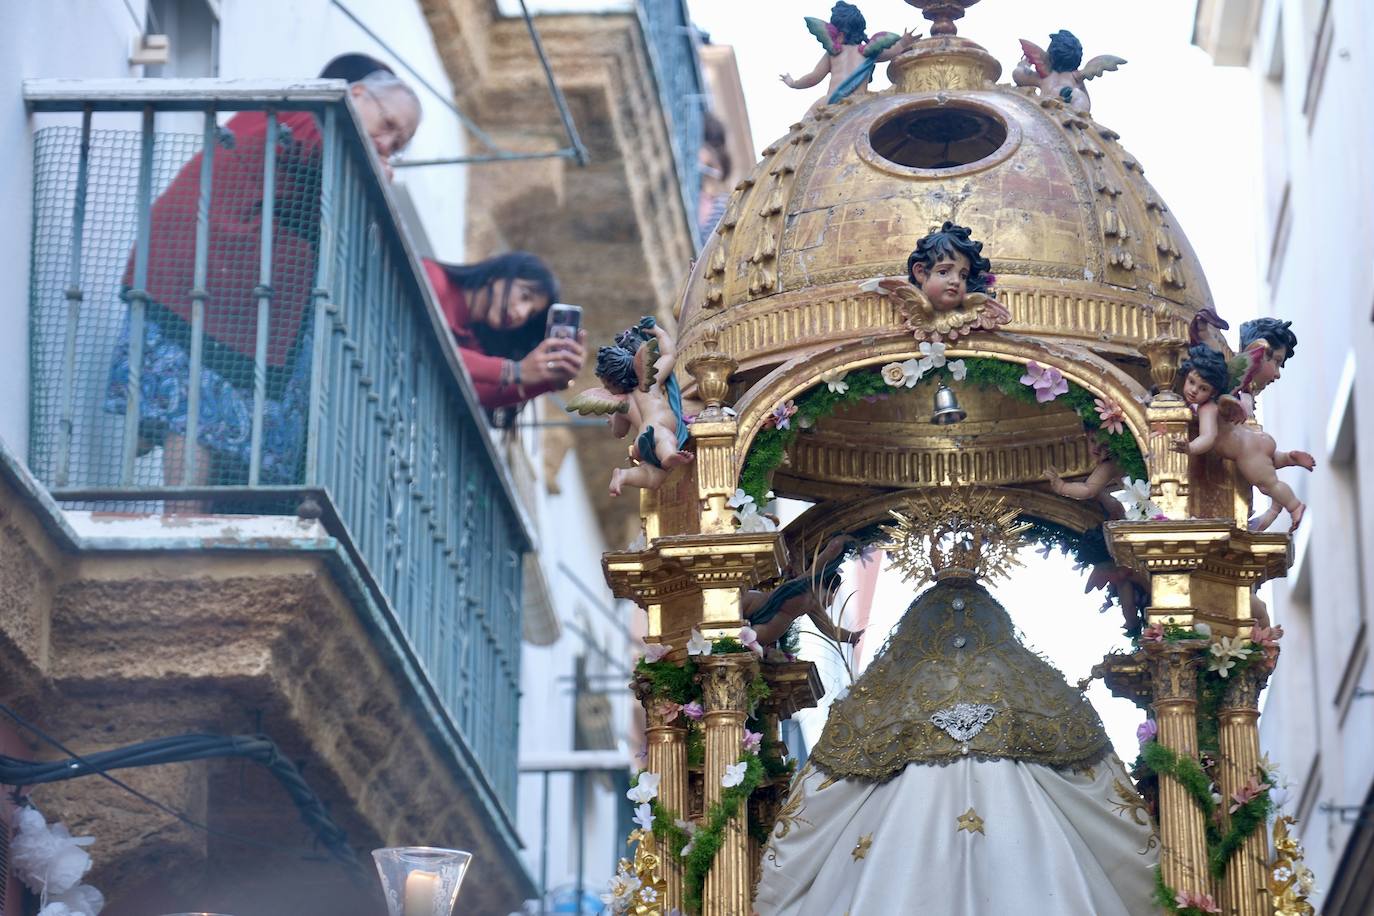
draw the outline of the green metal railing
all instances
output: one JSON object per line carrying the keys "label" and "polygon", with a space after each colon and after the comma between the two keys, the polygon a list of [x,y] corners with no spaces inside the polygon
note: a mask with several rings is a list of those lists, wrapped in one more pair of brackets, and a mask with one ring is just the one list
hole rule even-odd
{"label": "green metal railing", "polygon": [[[380,178],[380,167],[339,82],[126,81],[28,81],[25,99],[37,118],[31,308],[32,345],[30,466],[60,502],[159,511],[179,503],[214,512],[294,512],[310,506],[332,521],[423,672],[436,707],[508,819],[515,810],[522,555],[530,549],[529,527],[455,349]],[[257,111],[258,140],[245,140],[223,116]]]}

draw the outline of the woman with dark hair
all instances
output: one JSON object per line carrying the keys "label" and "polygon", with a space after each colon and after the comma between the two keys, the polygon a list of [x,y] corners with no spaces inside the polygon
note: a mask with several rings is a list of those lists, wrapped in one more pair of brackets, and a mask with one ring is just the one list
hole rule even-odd
{"label": "woman with dark hair", "polygon": [[546,314],[558,297],[558,282],[548,265],[536,255],[517,250],[464,266],[426,260],[426,270],[482,405],[489,409],[519,405],[539,395],[568,387],[584,363],[586,331],[580,331],[576,339],[546,337]]}
{"label": "woman with dark hair", "polygon": [[[272,225],[263,225],[263,184],[268,125],[265,111],[242,111],[225,122],[226,137],[215,147],[212,163],[207,250],[195,443],[187,443],[191,362],[197,228],[203,152],[192,157],[152,205],[144,289],[135,288],[136,251],[131,254],[123,280],[125,298],[143,301],[144,319],[138,407],[140,448],[163,447],[163,483],[188,486],[245,483],[251,463],[259,302],[264,292],[269,296],[260,474],[262,484],[290,484],[301,480],[311,363],[312,300],[319,229],[320,170],[324,141],[315,115],[305,110],[279,113]],[[350,79],[349,93],[360,126],[383,162],[402,149],[416,131],[422,113],[415,92],[380,62],[363,54],[347,54],[330,61],[321,76]],[[131,373],[130,323],[126,323],[117,343],[104,406],[111,413],[126,413]],[[259,287],[263,232],[271,233],[271,278],[266,291]],[[186,474],[187,449],[194,449],[191,475]]]}

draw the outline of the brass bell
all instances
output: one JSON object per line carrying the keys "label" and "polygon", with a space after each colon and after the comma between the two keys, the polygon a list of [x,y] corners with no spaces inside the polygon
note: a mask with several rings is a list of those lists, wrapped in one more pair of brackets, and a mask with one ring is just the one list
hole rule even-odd
{"label": "brass bell", "polygon": [[934,396],[934,410],[930,422],[936,425],[951,425],[962,421],[967,417],[967,413],[959,405],[956,394],[942,382]]}

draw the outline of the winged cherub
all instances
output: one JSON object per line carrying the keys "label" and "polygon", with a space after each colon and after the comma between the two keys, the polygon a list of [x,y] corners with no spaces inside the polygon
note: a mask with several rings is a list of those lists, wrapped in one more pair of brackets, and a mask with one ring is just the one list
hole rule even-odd
{"label": "winged cherub", "polygon": [[933,343],[941,340],[954,341],[977,330],[992,330],[1011,321],[1011,313],[990,295],[993,278],[990,260],[982,256],[982,243],[972,240],[970,229],[945,221],[941,228],[919,239],[907,262],[908,279],[876,278],[861,284],[860,290],[895,297],[915,338]]}
{"label": "winged cherub", "polygon": [[682,416],[681,392],[672,372],[677,354],[672,338],[652,317],[646,316],[635,326],[618,335],[614,345],[599,348],[595,374],[605,387],[583,390],[567,404],[567,410],[585,416],[609,416],[611,429],[618,439],[634,433],[628,456],[637,463],[633,468],[613,468],[609,489],[611,497],[619,496],[625,485],[648,489],[658,489],[672,469],[692,461],[693,455],[684,449],[689,434]]}
{"label": "winged cherub", "polygon": [[1197,412],[1198,434],[1191,442],[1181,437],[1170,442],[1173,451],[1198,456],[1214,450],[1220,457],[1232,460],[1243,477],[1291,515],[1290,531],[1296,530],[1305,512],[1305,506],[1290,487],[1278,478],[1276,469],[1292,466],[1314,469],[1314,459],[1310,454],[1300,451],[1278,451],[1274,439],[1266,433],[1245,424],[1246,414],[1233,399],[1228,410],[1219,403],[1231,380],[1227,361],[1222,354],[1204,345],[1190,347],[1189,357],[1179,368],[1186,373],[1183,391],[1184,400]]}
{"label": "winged cherub", "polygon": [[[861,11],[853,4],[841,1],[834,4],[829,22],[815,17],[805,17],[807,27],[826,51],[814,69],[798,79],[783,73],[780,78],[789,88],[806,89],[813,87],[828,75],[830,79],[827,104],[834,104],[867,85],[878,62],[888,61],[909,48],[920,37],[906,30],[901,36],[891,32],[878,32],[871,39],[865,34],[866,21]],[[819,100],[811,109],[819,107]]]}
{"label": "winged cherub", "polygon": [[1099,55],[1080,68],[1083,52],[1081,42],[1069,31],[1061,30],[1051,35],[1048,51],[1025,39],[1020,40],[1024,56],[1012,72],[1013,82],[1020,87],[1037,87],[1042,97],[1057,97],[1072,109],[1085,114],[1090,113],[1091,101],[1085,87],[1085,82],[1127,63],[1125,59],[1112,55]]}

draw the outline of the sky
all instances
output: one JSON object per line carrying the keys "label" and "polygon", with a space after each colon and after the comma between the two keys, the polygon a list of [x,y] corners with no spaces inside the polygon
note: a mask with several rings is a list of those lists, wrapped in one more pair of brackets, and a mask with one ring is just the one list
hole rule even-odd
{"label": "sky", "polygon": [[[1081,39],[1087,58],[1107,52],[1127,59],[1127,65],[1090,83],[1094,119],[1120,133],[1122,145],[1136,156],[1199,255],[1219,312],[1235,327],[1258,312],[1256,272],[1260,176],[1257,97],[1252,74],[1242,68],[1218,68],[1191,40],[1195,0],[981,0],[958,24],[960,35],[980,43],[1003,63],[1003,83],[1020,56],[1020,37],[1045,47],[1050,33],[1066,27]],[[779,73],[804,74],[817,62],[822,51],[803,23],[804,15],[828,17],[830,0],[687,0],[692,19],[716,43],[735,47],[756,150],[781,137],[824,89],[792,90],[780,83]],[[1101,592],[1083,595],[1083,573],[1072,572],[1071,561],[1057,555],[1046,560],[1027,550],[1026,567],[994,592],[1010,611],[1027,644],[1042,653],[1073,683],[1108,651],[1126,646],[1116,609],[1100,615]],[[1136,753],[1135,728],[1144,716],[1130,702],[1112,698],[1098,681],[1088,692],[1120,754],[1128,763]],[[869,635],[881,639],[915,596],[896,574],[885,572],[880,580]],[[898,0],[859,2],[872,31],[929,30],[919,11]],[[803,726],[810,739],[817,736],[822,717],[814,714]],[[827,652],[808,639],[803,652],[824,660]],[[837,687],[835,665],[824,665],[829,688]],[[888,85],[881,65],[872,87],[876,91]]]}

